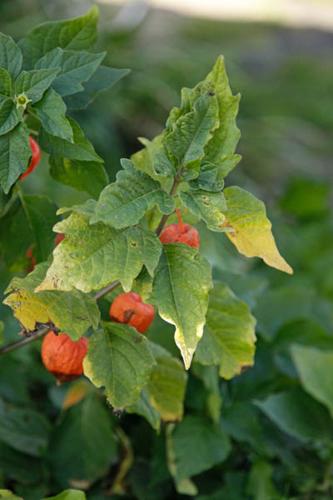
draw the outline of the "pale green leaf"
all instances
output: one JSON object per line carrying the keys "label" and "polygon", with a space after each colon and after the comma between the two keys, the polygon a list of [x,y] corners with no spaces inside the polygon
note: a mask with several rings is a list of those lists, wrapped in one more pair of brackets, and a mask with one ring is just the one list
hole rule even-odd
{"label": "pale green leaf", "polygon": [[162,133],[154,138],[152,141],[144,138],[139,138],[140,141],[145,147],[131,156],[131,160],[135,166],[135,168],[145,173],[155,180],[158,180],[163,187],[167,189],[168,183],[168,177],[170,178],[174,176],[176,172],[175,167],[168,156],[163,142],[165,133]]}
{"label": "pale green leaf", "polygon": [[303,388],[317,400],[325,405],[333,417],[333,351],[321,350],[308,346],[294,345],[291,350],[293,360],[300,377]]}
{"label": "pale green leaf", "polygon": [[99,322],[100,314],[95,300],[80,292],[76,291],[68,293],[59,291],[51,291],[36,293],[34,291],[44,277],[47,269],[47,264],[43,263],[38,265],[26,278],[14,278],[6,290],[7,296],[4,303],[12,308],[14,315],[28,331],[33,331],[38,325],[38,323],[46,323],[51,322],[58,328],[69,335],[75,340],[83,335],[89,327],[97,328]]}
{"label": "pale green leaf", "polygon": [[56,231],[65,234],[65,239],[54,251],[54,258],[45,279],[38,289],[43,290],[57,289],[67,291],[75,288],[87,292],[100,289],[115,280],[120,280],[124,289],[128,291],[132,288],[133,280],[138,276],[144,264],[152,275],[158,262],[161,251],[161,245],[155,234],[138,227],[134,227],[121,231],[116,230],[100,223],[90,226],[87,218],[78,213],[74,213],[69,217],[55,226]]}
{"label": "pale green leaf", "polygon": [[106,396],[109,402],[116,408],[120,409],[133,404],[139,399],[140,393],[143,388],[148,382],[154,362],[153,356],[150,350],[148,341],[144,335],[138,333],[132,328],[126,325],[115,323],[104,323],[104,329],[93,335],[90,339],[88,353],[84,361],[84,374],[98,387],[104,387]]}
{"label": "pale green leaf", "polygon": [[0,489],[0,499],[7,498],[5,499],[12,500],[23,500],[23,498],[18,496],[14,494],[10,491],[8,490]]}
{"label": "pale green leaf", "polygon": [[221,55],[217,60],[212,70],[201,85],[205,88],[213,89],[217,97],[219,110],[219,127],[215,132],[205,151],[205,160],[217,166],[220,177],[225,177],[240,159],[237,154],[235,158],[233,154],[240,138],[240,132],[236,124],[236,118],[238,111],[240,96],[238,95],[233,96],[230,86],[224,63],[224,59]]}
{"label": "pale green leaf", "polygon": [[160,316],[169,323],[176,326],[175,341],[181,352],[186,369],[189,369],[194,352],[203,332],[208,303],[208,292],[212,285],[211,278],[211,270],[207,261],[201,257],[197,250],[182,244],[169,244],[164,246],[163,253],[155,275],[153,292],[153,296],[159,311]]}
{"label": "pale green leaf", "polygon": [[31,151],[29,143],[29,136],[27,130],[23,124],[21,124],[9,133],[3,136],[0,136],[0,184],[6,194],[8,193],[11,187],[15,182],[23,171],[27,168],[31,155]]}
{"label": "pale green leaf", "polygon": [[70,50],[80,50],[91,49],[96,39],[97,33],[98,9],[95,5],[84,15],[79,17],[60,21],[53,21],[44,23],[38,26],[31,31],[26,38],[21,41],[20,45],[23,51],[25,57],[32,65],[48,52],[57,47]]}
{"label": "pale green leaf", "polygon": [[14,41],[10,36],[0,33],[0,67],[5,68],[10,73],[13,78],[16,78],[21,69],[22,65],[22,55],[21,51]]}
{"label": "pale green leaf", "polygon": [[108,176],[102,163],[94,161],[71,160],[62,157],[52,156],[49,158],[50,170],[51,176],[57,181],[63,184],[70,186],[79,191],[87,192],[95,198],[97,198],[101,191],[108,183]]}
{"label": "pale green leaf", "polygon": [[190,190],[189,192],[180,192],[180,198],[185,207],[189,209],[194,215],[205,222],[210,230],[221,232],[225,231],[224,222],[225,220],[226,204],[224,196],[221,192],[210,192],[202,190]]}
{"label": "pale green leaf", "polygon": [[205,365],[218,365],[220,368],[220,376],[229,379],[236,375],[241,373],[242,369],[252,365],[254,361],[255,345],[255,320],[251,314],[247,304],[238,299],[226,285],[219,282],[210,293],[208,310],[205,328],[203,337],[198,346],[195,360]]}
{"label": "pale green leaf", "polygon": [[102,222],[118,229],[134,225],[138,223],[149,209],[158,206],[162,213],[170,214],[174,208],[174,203],[172,198],[165,192],[161,189],[160,184],[152,179],[148,176],[134,169],[130,161],[122,162],[124,169],[118,172],[116,181],[105,188],[102,192],[96,206],[95,213],[91,219],[91,223]]}
{"label": "pale green leaf", "polygon": [[195,485],[189,492],[187,488],[190,483],[188,482],[191,477],[210,469],[224,461],[230,452],[230,443],[228,438],[222,430],[221,425],[212,425],[211,421],[201,417],[191,416],[186,416],[182,422],[176,425],[170,423],[167,433],[167,457],[169,470],[175,481],[178,493],[196,495],[196,490]]}
{"label": "pale green leaf", "polygon": [[35,69],[56,68],[62,68],[51,86],[62,96],[67,96],[84,90],[83,83],[90,79],[101,63],[105,56],[105,52],[96,54],[84,51],[62,50],[59,46],[43,56],[35,65]]}
{"label": "pale green leaf", "polygon": [[44,96],[34,107],[34,111],[41,122],[42,126],[47,133],[61,138],[70,142],[73,142],[73,131],[71,126],[66,117],[66,105],[60,96],[51,88],[46,92]]}
{"label": "pale green leaf", "polygon": [[292,269],[280,254],[276,245],[271,229],[271,223],[267,217],[264,203],[248,192],[238,187],[234,186],[225,189],[224,193],[227,204],[226,219],[226,225],[230,230],[226,234],[230,240],[236,247],[240,253],[248,257],[259,257],[263,259],[266,264],[277,269],[292,274]]}
{"label": "pale green leaf", "polygon": [[80,490],[69,489],[62,492],[55,496],[49,497],[44,498],[43,500],[86,500],[86,496],[84,492]]}
{"label": "pale green leaf", "polygon": [[195,171],[189,176],[192,178],[198,176],[200,163],[204,156],[204,148],[212,137],[214,130],[219,126],[217,101],[216,96],[209,94],[199,97],[194,104],[193,109],[179,118],[173,127],[171,132],[167,132],[164,141],[166,147],[171,157],[175,158],[177,170],[183,169],[185,178],[187,168]]}
{"label": "pale green leaf", "polygon": [[[15,104],[11,98],[4,98],[0,97],[0,136],[6,134],[15,128],[18,123],[22,120],[22,118],[17,109]],[[1,79],[1,74],[0,77]]]}
{"label": "pale green leaf", "polygon": [[39,137],[39,141],[42,148],[51,155],[58,156],[68,159],[84,161],[100,162],[103,163],[103,159],[98,156],[89,140],[85,137],[84,133],[78,124],[73,118],[68,117],[68,120],[72,128],[73,136],[73,143],[47,133],[46,131],[42,130]]}
{"label": "pale green leaf", "polygon": [[46,91],[51,85],[59,71],[59,68],[54,68],[52,69],[45,69],[26,71],[22,71],[18,77],[15,82],[15,91],[16,95],[25,94],[31,102],[33,104],[39,101],[43,96]]}

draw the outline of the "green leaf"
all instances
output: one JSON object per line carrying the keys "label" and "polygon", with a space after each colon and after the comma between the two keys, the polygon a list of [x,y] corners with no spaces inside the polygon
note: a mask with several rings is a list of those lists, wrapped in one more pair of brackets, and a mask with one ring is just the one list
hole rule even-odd
{"label": "green leaf", "polygon": [[256,401],[257,406],[283,431],[294,437],[302,442],[307,443],[310,441],[319,440],[324,441],[332,439],[331,418],[325,407],[318,403],[299,388],[296,388],[291,390],[268,396],[264,401]]}
{"label": "green leaf", "polygon": [[63,50],[59,46],[43,56],[35,65],[35,69],[56,68],[62,68],[52,85],[56,92],[62,96],[67,96],[84,90],[83,83],[90,79],[100,65],[106,54],[105,52],[97,54],[84,51]]}
{"label": "green leaf", "polygon": [[21,41],[20,45],[23,51],[26,60],[32,65],[39,59],[53,49],[59,47],[63,49],[74,50],[80,50],[91,49],[96,39],[97,33],[98,9],[95,5],[83,16],[67,20],[47,22],[40,25],[33,29],[26,38]]}
{"label": "green leaf", "polygon": [[86,496],[84,492],[80,490],[68,489],[59,494],[55,496],[49,497],[44,498],[44,500],[86,500]]}
{"label": "green leaf", "polygon": [[219,282],[210,293],[208,310],[205,328],[203,337],[198,346],[195,360],[205,365],[220,365],[220,376],[229,379],[241,373],[242,369],[252,365],[254,361],[255,345],[255,320],[251,314],[247,304],[238,299],[226,285]]}
{"label": "green leaf", "polygon": [[160,431],[161,422],[161,418],[160,414],[152,405],[149,398],[147,391],[143,389],[138,400],[130,406],[126,408],[126,411],[131,414],[133,413],[141,416],[147,420],[147,421],[157,433]]}
{"label": "green leaf", "polygon": [[[164,141],[166,147],[171,157],[175,158],[176,169],[193,170],[195,172],[190,174],[190,178],[198,177],[200,162],[204,156],[204,148],[212,137],[214,131],[218,126],[218,113],[217,100],[215,95],[208,94],[198,98],[194,104],[193,109],[179,118],[174,125],[171,132],[167,132]],[[183,176],[187,177],[185,171]]]}
{"label": "green leaf", "polygon": [[100,313],[95,300],[88,296],[77,291],[71,292],[51,291],[36,293],[34,291],[44,277],[47,269],[47,262],[37,265],[34,271],[24,278],[14,278],[6,290],[7,296],[3,303],[11,307],[15,316],[28,331],[32,331],[36,328],[38,323],[45,323],[52,322],[57,328],[71,336],[72,340],[77,340],[86,332],[89,327],[97,328],[100,317]]}
{"label": "green leaf", "polygon": [[[11,76],[8,71],[4,68],[0,66],[0,95],[5,96],[11,96],[12,92],[12,81]],[[0,35],[0,41],[1,39],[1,33]]]}
{"label": "green leaf", "polygon": [[51,452],[49,458],[52,469],[52,474],[60,485],[65,486],[69,484],[78,484],[85,482],[89,484],[103,477],[109,469],[117,460],[117,441],[112,426],[112,421],[110,413],[96,394],[85,398],[81,403],[74,406],[65,413],[60,423],[55,429],[50,445]]}
{"label": "green leaf", "polygon": [[31,456],[36,457],[42,456],[45,452],[48,444],[50,427],[48,421],[39,413],[33,410],[27,409],[21,409],[8,406],[0,400],[0,440],[14,449],[25,453]]}
{"label": "green leaf", "polygon": [[219,111],[219,127],[215,132],[205,151],[205,160],[210,163],[217,165],[220,177],[225,177],[239,160],[239,156],[233,154],[240,138],[240,132],[236,124],[236,118],[238,111],[240,95],[232,95],[224,63],[224,59],[221,55],[217,60],[212,70],[201,85],[205,88],[213,89],[217,96]]}
{"label": "green leaf", "polygon": [[271,230],[271,223],[267,217],[264,203],[248,192],[238,187],[235,186],[224,189],[224,193],[228,207],[225,214],[227,227],[232,230],[225,233],[240,253],[248,257],[259,257],[263,259],[266,264],[270,266],[290,274],[293,273],[292,269],[279,253],[273,236]]}
{"label": "green leaf", "polygon": [[293,346],[291,351],[293,360],[300,378],[302,385],[306,391],[310,394],[317,400],[324,404],[329,410],[333,417],[333,351],[325,351],[314,348],[314,347],[295,345]]}
{"label": "green leaf", "polygon": [[[22,120],[21,116],[18,111],[15,104],[12,99],[8,98],[4,98],[0,97],[0,136],[6,134],[15,128],[17,124]],[[1,74],[0,77],[1,79]]]}
{"label": "green leaf", "polygon": [[93,100],[97,95],[109,89],[121,79],[128,74],[130,70],[113,68],[105,66],[100,66],[92,76],[89,81],[83,84],[84,91],[78,93],[69,97],[67,101],[69,109],[76,110],[85,109]]}
{"label": "green leaf", "polygon": [[101,191],[108,183],[108,176],[102,163],[94,161],[90,161],[72,160],[55,156],[49,157],[50,171],[51,176],[57,181],[63,184],[70,186],[79,191],[87,192],[95,198],[97,198]]}
{"label": "green leaf", "polygon": [[205,222],[210,230],[220,232],[225,231],[224,223],[225,219],[225,214],[227,207],[223,194],[220,192],[213,193],[202,190],[190,190],[189,192],[180,192],[180,198],[185,207],[189,209],[194,215]]}
{"label": "green leaf", "polygon": [[52,155],[74,160],[98,162],[103,163],[103,159],[98,156],[89,140],[85,137],[84,133],[78,124],[72,118],[68,117],[68,120],[71,126],[73,134],[73,142],[68,141],[49,134],[45,131],[42,131],[39,137],[39,141],[42,149]]}
{"label": "green leaf", "polygon": [[124,169],[118,172],[116,181],[105,188],[102,192],[100,196],[95,209],[95,213],[91,219],[91,223],[102,222],[118,229],[120,229],[137,224],[143,217],[147,211],[156,206],[158,206],[162,213],[169,214],[173,211],[174,207],[173,199],[165,192],[161,189],[160,184],[152,179],[148,176],[134,169],[131,162],[127,160],[122,162]]}
{"label": "green leaf", "polygon": [[20,200],[24,211],[25,219],[25,223],[29,227],[31,239],[30,240],[33,246],[33,250],[35,258],[39,262],[46,260],[54,247],[54,234],[51,229],[58,219],[56,215],[56,205],[43,195],[21,195]]}
{"label": "green leaf", "polygon": [[146,389],[148,393],[149,402],[159,413],[163,421],[172,421],[181,420],[183,416],[183,405],[187,380],[187,375],[182,365],[179,360],[171,356],[169,352],[157,345],[150,343],[156,362],[153,367],[150,379]]}
{"label": "green leaf", "polygon": [[[55,226],[56,231],[65,234],[65,240],[55,249],[53,262],[47,273],[46,277],[38,290],[71,290],[75,288],[84,292],[88,292],[102,288],[112,281],[119,279],[125,291],[131,290],[133,282],[140,272],[144,264],[152,276],[157,265],[161,251],[161,243],[155,234],[140,227],[134,227],[118,231],[102,224],[89,225],[88,219],[80,214],[75,213]],[[82,241],[86,242],[82,246]]]}
{"label": "green leaf", "polygon": [[51,88],[46,92],[44,96],[34,107],[34,111],[41,122],[42,126],[47,133],[61,138],[70,142],[73,142],[73,131],[71,126],[66,117],[66,106],[61,97]]}
{"label": "green leaf", "polygon": [[15,495],[10,491],[8,490],[0,489],[0,499],[7,498],[5,499],[12,500],[23,500],[23,498]]}
{"label": "green leaf", "polygon": [[18,75],[21,69],[22,65],[22,55],[21,51],[14,41],[10,36],[0,33],[0,67],[6,69],[11,75],[14,79]]}
{"label": "green leaf", "polygon": [[65,240],[53,251],[54,259],[43,282],[37,290],[48,290],[57,289],[66,291],[75,288],[87,292],[100,289],[115,280],[120,280],[125,291],[130,291],[133,281],[138,275],[144,264],[152,275],[158,262],[161,251],[161,244],[155,234],[138,227],[134,227],[121,231],[117,231],[100,223],[99,224],[89,225],[87,218],[77,213],[73,213],[70,217],[54,226],[56,231],[65,234]]}
{"label": "green leaf", "polygon": [[105,323],[103,330],[93,335],[90,340],[88,353],[84,361],[84,374],[98,387],[104,387],[106,396],[109,402],[116,408],[120,409],[133,404],[139,399],[140,393],[143,388],[148,382],[154,362],[153,356],[150,350],[148,341],[144,335],[138,333],[132,328],[126,325],[114,323]]}
{"label": "green leaf", "polygon": [[258,500],[284,500],[285,497],[280,496],[276,490],[275,486],[272,479],[273,472],[273,468],[271,464],[263,460],[259,460],[254,463],[252,467],[249,475],[247,489],[247,493],[251,495],[253,499]]}
{"label": "green leaf", "polygon": [[23,124],[22,124],[4,136],[0,136],[0,184],[6,194],[7,194],[12,186],[21,174],[28,166],[31,155],[31,151],[29,143],[29,136],[27,130]]}
{"label": "green leaf", "polygon": [[186,416],[182,422],[177,425],[169,424],[167,432],[167,457],[169,470],[175,481],[178,493],[184,494],[195,495],[197,492],[195,485],[189,481],[189,478],[210,469],[216,465],[224,461],[230,452],[230,445],[228,437],[226,436],[219,425],[212,425],[211,421],[201,417],[191,416]]}
{"label": "green leaf", "polygon": [[37,102],[41,99],[48,88],[50,87],[56,76],[59,72],[59,68],[52,69],[45,69],[26,71],[22,71],[18,77],[15,82],[15,91],[16,95],[25,94],[31,102],[33,104]]}
{"label": "green leaf", "polygon": [[188,370],[197,345],[203,333],[208,303],[208,292],[212,285],[211,278],[211,270],[208,262],[201,257],[197,250],[181,244],[169,244],[164,246],[163,253],[155,275],[153,293],[153,297],[158,307],[160,316],[169,323],[176,326],[175,341],[182,354],[185,366]]}

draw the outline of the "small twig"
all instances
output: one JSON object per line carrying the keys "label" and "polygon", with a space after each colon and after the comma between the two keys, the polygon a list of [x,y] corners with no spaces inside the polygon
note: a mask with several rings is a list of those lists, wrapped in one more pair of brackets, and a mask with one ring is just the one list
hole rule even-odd
{"label": "small twig", "polygon": [[[10,352],[26,345],[33,341],[37,340],[37,339],[42,337],[50,330],[52,330],[52,327],[48,325],[43,325],[30,333],[23,330],[22,333],[25,337],[17,341],[8,344],[0,348],[0,355]],[[97,292],[94,297],[95,301],[101,298],[109,293],[121,284],[118,280],[111,283]]]}
{"label": "small twig", "polygon": [[40,338],[46,334],[50,329],[50,327],[45,327],[45,326],[38,329],[32,334],[12,343],[10,343],[0,348],[0,354],[4,354],[12,351],[24,346],[31,342]]}

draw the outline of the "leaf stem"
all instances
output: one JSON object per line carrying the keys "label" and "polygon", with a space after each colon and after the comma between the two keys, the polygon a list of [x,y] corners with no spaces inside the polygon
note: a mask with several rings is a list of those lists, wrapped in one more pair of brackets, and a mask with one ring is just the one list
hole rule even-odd
{"label": "leaf stem", "polygon": [[[0,355],[10,352],[26,345],[33,341],[37,340],[37,339],[42,337],[51,329],[50,326],[41,325],[28,336],[27,333],[24,329],[20,333],[25,336],[21,339],[11,343],[5,345],[0,348]],[[112,291],[120,285],[120,281],[118,280],[111,283],[100,290],[94,295],[94,299],[98,300],[106,295]]]}

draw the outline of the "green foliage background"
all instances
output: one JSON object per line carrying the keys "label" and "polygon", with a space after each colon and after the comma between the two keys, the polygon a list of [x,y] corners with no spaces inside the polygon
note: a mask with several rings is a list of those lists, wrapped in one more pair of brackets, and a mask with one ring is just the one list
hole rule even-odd
{"label": "green foliage background", "polygon": [[[107,159],[107,169],[111,180],[118,169],[119,157],[128,156],[139,148],[136,136],[152,137],[159,132],[170,108],[178,102],[178,91],[183,85],[193,86],[208,70],[220,52],[226,56],[232,88],[242,92],[239,126],[243,132],[239,150],[244,159],[229,181],[241,183],[267,202],[281,248],[296,271],[293,279],[265,267],[256,261],[241,259],[221,235],[201,229],[204,252],[214,263],[214,277],[223,279],[237,295],[247,303],[257,320],[257,350],[255,366],[229,382],[219,380],[216,367],[205,368],[194,363],[187,383],[184,420],[180,424],[163,426],[158,433],[144,420],[135,415],[114,415],[101,396],[86,384],[73,383],[58,387],[41,366],[38,343],[0,358],[0,484],[27,500],[40,499],[69,488],[82,489],[91,500],[107,498],[111,494],[142,500],[184,498],[184,494],[193,494],[201,500],[331,499],[333,494],[332,462],[333,360],[333,242],[329,160],[333,127],[333,92],[332,35],[310,31],[295,31],[275,26],[232,24],[177,18],[170,14],[151,13],[133,28],[115,21],[114,12],[104,9],[100,47],[108,49],[107,63],[116,67],[129,67],[133,72],[112,91],[76,117],[85,129],[100,155]],[[0,2],[0,30],[17,37],[45,18],[63,17],[83,12],[85,6],[72,2],[18,1]],[[61,207],[81,202],[90,196],[57,183],[49,175],[45,163],[26,183],[27,192],[49,194]],[[169,350],[173,349],[170,328],[156,321],[149,336]],[[7,285],[11,276],[27,265],[23,247],[20,262],[14,261],[10,272],[0,263],[1,289]],[[1,320],[5,323],[6,341],[14,338],[19,328],[8,309],[1,306]],[[160,356],[176,388],[180,386],[177,369],[165,356]],[[66,409],[67,392],[85,396],[79,403]],[[158,428],[156,415],[150,414],[149,421]],[[105,300],[103,313],[106,319],[108,304]],[[14,234],[25,229],[12,227]]]}

